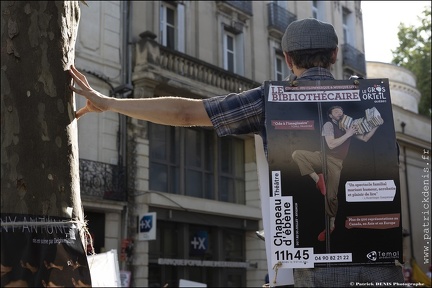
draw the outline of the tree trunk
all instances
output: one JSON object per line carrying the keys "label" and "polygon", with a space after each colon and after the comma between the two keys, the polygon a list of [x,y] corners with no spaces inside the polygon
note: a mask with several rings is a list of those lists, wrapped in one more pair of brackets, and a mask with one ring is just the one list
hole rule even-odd
{"label": "tree trunk", "polygon": [[[85,266],[77,260],[86,262],[83,244],[83,211],[80,197],[78,157],[77,125],[75,120],[73,94],[69,87],[71,79],[67,71],[74,60],[75,44],[80,14],[79,1],[1,1],[2,24],[1,37],[1,197],[2,246],[1,250],[2,278],[2,287],[11,282],[19,286],[22,280],[31,286],[54,284],[71,285],[76,283],[54,280],[53,275],[55,269],[65,274],[67,269],[59,269],[59,265],[68,266],[76,265]],[[68,249],[74,245],[80,252],[72,257]],[[88,267],[82,274],[89,285]],[[36,276],[44,271],[52,276]],[[69,257],[72,262],[59,263]],[[71,276],[73,281],[78,281],[78,277]],[[50,263],[58,266],[47,268]]]}

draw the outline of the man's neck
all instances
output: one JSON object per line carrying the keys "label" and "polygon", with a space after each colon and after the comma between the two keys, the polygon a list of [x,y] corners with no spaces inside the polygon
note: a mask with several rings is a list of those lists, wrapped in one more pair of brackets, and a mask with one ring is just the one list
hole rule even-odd
{"label": "man's neck", "polygon": [[293,70],[294,74],[298,77],[299,77],[308,69],[304,68],[297,68],[294,64]]}

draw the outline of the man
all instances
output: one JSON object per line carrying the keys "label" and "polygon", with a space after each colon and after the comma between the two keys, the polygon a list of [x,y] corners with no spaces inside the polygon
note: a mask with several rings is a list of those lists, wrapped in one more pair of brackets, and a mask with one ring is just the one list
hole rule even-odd
{"label": "man", "polygon": [[[222,96],[199,100],[193,99],[173,97],[166,97],[135,99],[122,99],[110,98],[92,89],[84,76],[71,66],[71,74],[76,84],[82,89],[71,87],[73,91],[84,96],[87,100],[86,106],[77,111],[76,116],[78,118],[89,112],[113,111],[132,117],[160,124],[179,126],[213,126],[219,136],[254,133],[262,136],[265,150],[267,145],[265,122],[266,115],[264,107],[265,99],[263,87],[258,87],[238,94],[234,93]],[[312,19],[296,20],[288,26],[282,39],[282,46],[286,62],[293,74],[300,80],[329,80],[334,79],[329,70],[331,65],[335,63],[338,51],[338,38],[332,25]],[[348,287],[350,283],[361,282],[398,282],[403,282],[402,270],[398,267],[343,267],[335,268],[295,269],[294,274],[295,286],[317,287],[334,286]]]}
{"label": "man", "polygon": [[[317,187],[325,198],[325,209],[326,213],[330,218],[330,233],[334,230],[335,222],[338,206],[338,199],[337,199],[340,176],[343,165],[343,161],[347,155],[352,137],[354,137],[362,141],[367,142],[375,133],[379,126],[372,127],[372,130],[364,134],[357,134],[358,130],[358,125],[352,125],[347,129],[341,129],[339,122],[343,119],[344,113],[342,107],[338,106],[333,106],[329,108],[327,113],[329,120],[323,125],[322,134],[325,140],[325,144],[326,182],[322,173],[318,174],[314,171],[318,169],[323,170],[323,154],[319,151],[315,151],[297,150],[293,152],[292,157],[299,167],[302,176],[309,175],[315,182]],[[326,229],[318,235],[318,241],[325,241]]]}

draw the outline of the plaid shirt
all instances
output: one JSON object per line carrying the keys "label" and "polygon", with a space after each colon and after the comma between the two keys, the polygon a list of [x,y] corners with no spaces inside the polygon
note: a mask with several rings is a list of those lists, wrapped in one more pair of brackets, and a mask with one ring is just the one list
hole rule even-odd
{"label": "plaid shirt", "polygon": [[[266,155],[267,153],[267,143],[265,121],[265,96],[264,85],[238,94],[234,93],[222,96],[205,99],[204,104],[208,114],[219,136],[254,133],[262,136]],[[395,266],[370,266],[351,266],[349,267],[332,267],[328,268],[324,267],[309,269],[294,269],[294,273],[295,287],[348,287],[357,281],[358,283],[374,282],[378,281],[382,282],[403,283],[404,279],[401,267]],[[316,67],[305,71],[297,80],[334,80],[334,78],[328,69]]]}
{"label": "plaid shirt", "polygon": [[[265,120],[265,96],[264,85],[239,93],[232,93],[225,95],[204,99],[204,105],[216,131],[219,136],[247,134],[251,133],[258,134],[262,137],[265,150],[267,151],[267,142]],[[318,67],[314,67],[305,71],[297,80],[331,80],[335,79],[328,69]]]}

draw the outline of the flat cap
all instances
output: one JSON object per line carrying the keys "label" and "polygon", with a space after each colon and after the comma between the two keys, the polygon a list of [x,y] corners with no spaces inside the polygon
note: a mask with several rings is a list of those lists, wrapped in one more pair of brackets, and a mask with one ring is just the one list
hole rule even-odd
{"label": "flat cap", "polygon": [[313,49],[317,49],[321,48],[330,49],[336,48],[338,44],[338,38],[333,25],[311,18],[306,18],[308,19],[297,20],[289,24],[282,38],[282,43],[281,43],[283,51],[288,52],[299,50]]}

